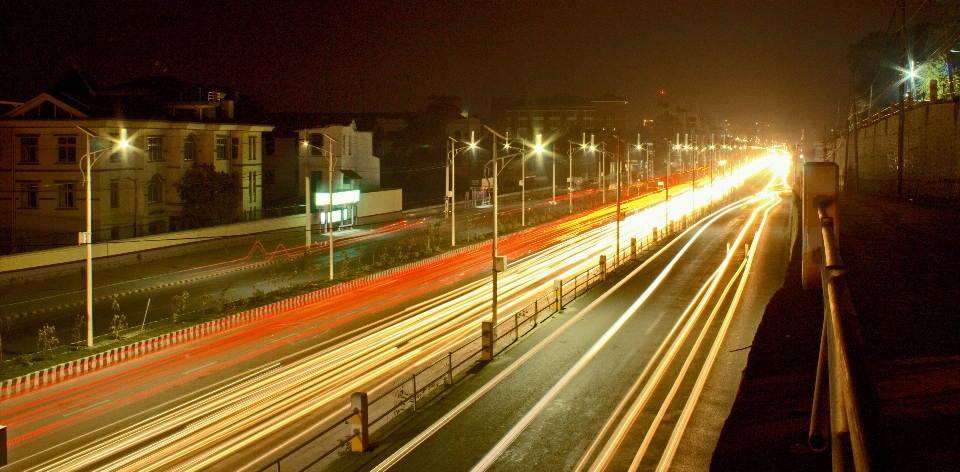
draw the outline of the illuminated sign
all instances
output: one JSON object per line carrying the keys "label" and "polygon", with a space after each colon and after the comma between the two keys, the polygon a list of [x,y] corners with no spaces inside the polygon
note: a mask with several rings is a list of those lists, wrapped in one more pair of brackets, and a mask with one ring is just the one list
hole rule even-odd
{"label": "illuminated sign", "polygon": [[[360,202],[360,190],[346,190],[333,193],[333,205],[343,205]],[[315,195],[315,204],[320,207],[330,204],[330,193],[318,192]]]}

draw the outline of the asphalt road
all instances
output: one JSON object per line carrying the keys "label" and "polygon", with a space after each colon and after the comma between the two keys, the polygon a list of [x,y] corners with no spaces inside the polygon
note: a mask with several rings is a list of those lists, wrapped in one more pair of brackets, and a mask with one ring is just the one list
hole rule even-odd
{"label": "asphalt road", "polygon": [[[304,428],[303,421],[316,423],[328,413],[343,409],[343,393],[362,387],[362,382],[384,382],[378,376],[392,377],[421,360],[416,357],[427,348],[441,351],[466,333],[475,331],[479,320],[488,315],[483,288],[475,285],[489,273],[489,249],[482,249],[416,269],[345,294],[261,320],[242,327],[142,357],[118,366],[3,401],[0,418],[8,427],[12,471],[40,468],[67,469],[66,462],[85,455],[83,468],[102,466],[112,470],[114,463],[142,450],[190,466],[192,459],[163,453],[165,441],[180,452],[197,446],[204,455],[230,424],[252,430],[263,389],[240,395],[253,382],[265,382],[270,395],[278,393],[273,384],[292,381],[284,371],[337,357],[342,369],[333,374],[344,380],[311,382],[320,390],[288,390],[298,397],[296,406],[278,402],[267,414],[271,422],[285,421],[287,416],[300,415],[270,431],[257,431],[264,444],[250,443],[232,452],[245,458],[239,463],[217,462],[216,468],[234,470],[253,463],[292,434],[290,428]],[[530,257],[530,268],[542,266],[535,256],[541,248],[564,244],[577,238],[597,236],[609,242],[613,230],[609,224],[613,209],[609,206],[566,220],[502,239],[500,252],[517,261]],[[504,278],[504,303],[530,296],[532,282],[550,284],[553,276],[567,269],[560,260],[541,264],[549,270],[517,276],[513,286],[509,278]],[[433,314],[437,328],[411,334],[398,345],[391,336],[410,333],[402,323],[422,324],[426,318],[414,318],[445,304],[470,307],[455,318],[442,311]],[[556,257],[595,265],[594,255],[609,249],[608,242],[591,249],[568,247],[577,257],[562,252]],[[455,299],[459,286],[473,290],[466,301]],[[199,431],[198,421],[208,428],[199,436],[188,436]],[[129,470],[141,470],[145,464],[128,463]],[[142,433],[149,435],[132,443],[126,440]],[[240,402],[256,401],[238,411]],[[517,266],[518,275],[525,270],[522,263]],[[212,405],[215,410],[194,410]],[[222,418],[221,411],[234,411]]]}
{"label": "asphalt road", "polygon": [[[187,291],[190,295],[189,310],[199,309],[200,296],[206,294],[216,301],[226,289],[225,301],[251,297],[256,289],[268,292],[275,289],[274,280],[283,275],[282,284],[328,280],[329,258],[326,234],[313,234],[314,251],[310,261],[303,261],[303,231],[295,229],[226,240],[215,246],[203,242],[203,250],[187,247],[186,254],[120,267],[94,270],[94,332],[97,337],[108,332],[113,315],[112,296],[117,295],[121,311],[126,316],[129,327],[169,318],[174,310],[173,297]],[[69,338],[77,315],[85,314],[85,277],[81,274],[9,286],[0,291],[0,313],[4,316],[19,315],[5,327],[3,349],[8,356],[36,350],[36,331],[43,324],[55,325],[62,343],[73,342]],[[375,255],[402,242],[416,250],[423,244],[424,222],[441,221],[434,234],[434,243],[450,244],[449,219],[443,219],[442,209],[406,211],[407,221],[335,232],[333,265],[338,274],[341,267],[343,254],[370,265]],[[491,211],[489,207],[461,208],[457,212],[458,245],[472,244],[467,240],[467,233],[490,232]],[[543,189],[528,195],[528,217],[548,211],[566,215],[565,194],[556,205],[542,197]],[[501,217],[519,219],[519,195],[502,198]],[[590,207],[598,197],[595,193],[574,192],[574,205]]]}
{"label": "asphalt road", "polygon": [[[421,268],[366,288],[247,325],[241,328],[138,358],[115,368],[101,371],[4,401],[1,414],[10,436],[10,456],[17,470],[39,467],[60,455],[94,449],[113,434],[121,434],[133,425],[181,412],[185,405],[213,396],[248,376],[278,364],[286,366],[342,344],[344,337],[363,339],[387,325],[377,325],[378,320],[396,321],[396,315],[423,300],[435,299],[461,285],[467,285],[489,272],[489,249],[478,248],[473,254]],[[566,224],[549,226],[501,240],[502,253],[516,260],[541,247],[554,245],[611,219],[611,208],[569,220]]]}
{"label": "asphalt road", "polygon": [[[767,301],[779,284],[789,256],[789,203],[779,203],[779,197],[738,207],[707,224],[691,229],[652,259],[619,281],[608,281],[609,291],[596,290],[593,296],[578,300],[523,342],[516,345],[419,414],[401,420],[372,439],[375,451],[345,456],[324,470],[505,470],[632,470],[655,470],[659,464],[672,470],[705,470],[736,393],[749,345]],[[734,244],[730,262],[718,278],[714,295],[705,297],[703,314],[691,318],[698,290],[707,286],[727,255],[727,244]],[[755,246],[751,262],[747,265],[744,249],[735,242],[742,229],[745,243]],[[750,220],[754,208],[770,208],[762,233],[757,234],[763,213]],[[718,316],[705,320],[715,306]],[[690,335],[679,336],[689,323]],[[704,337],[694,350],[701,332]]]}

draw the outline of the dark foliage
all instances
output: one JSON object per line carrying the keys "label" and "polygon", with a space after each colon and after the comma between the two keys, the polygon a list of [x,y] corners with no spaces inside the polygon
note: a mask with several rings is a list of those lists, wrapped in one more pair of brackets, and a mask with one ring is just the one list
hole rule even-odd
{"label": "dark foliage", "polygon": [[195,164],[185,172],[176,186],[178,193],[183,204],[182,215],[183,221],[186,228],[196,228],[236,222],[239,218],[238,205],[242,197],[242,191],[239,177],[236,173],[230,174],[215,171],[212,165],[205,165]]}

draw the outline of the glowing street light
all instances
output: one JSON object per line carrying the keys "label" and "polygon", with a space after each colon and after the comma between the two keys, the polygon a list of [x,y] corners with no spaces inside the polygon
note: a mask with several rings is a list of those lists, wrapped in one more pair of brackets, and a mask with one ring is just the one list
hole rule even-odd
{"label": "glowing street light", "polygon": [[457,148],[456,145],[459,142],[453,138],[448,136],[449,147],[447,160],[450,168],[446,173],[447,185],[448,190],[446,196],[449,200],[451,204],[451,246],[455,246],[456,242],[455,233],[455,210],[456,204],[455,181],[455,158],[457,154],[463,151],[476,149],[476,144],[473,131],[471,131],[471,137],[470,141],[467,145]]}
{"label": "glowing street light", "polygon": [[[93,131],[78,125],[77,128],[87,135],[86,142],[87,153],[81,157],[81,162],[85,161],[85,173],[83,163],[80,168],[85,181],[86,191],[86,231],[83,235],[82,244],[86,245],[86,304],[87,326],[87,347],[93,347],[93,316],[92,253],[92,200],[91,169],[94,163],[106,152],[129,147],[126,139],[115,140],[110,138],[104,137]],[[96,150],[91,150],[91,138],[101,141],[105,140],[115,143],[111,146]]]}
{"label": "glowing street light", "polygon": [[[321,147],[311,144],[307,141],[302,142],[303,145],[319,150],[322,154],[327,156],[329,164],[328,177],[328,183],[329,203],[326,209],[327,215],[325,219],[327,227],[329,252],[329,279],[334,281],[334,249],[332,219],[334,200],[333,178],[334,158],[332,151],[332,143],[338,141],[325,133],[321,132],[328,142],[328,149],[325,150]],[[306,210],[309,218],[309,205]]]}
{"label": "glowing street light", "polygon": [[[497,277],[497,273],[506,269],[507,264],[505,258],[499,257],[497,252],[498,242],[498,175],[500,171],[512,158],[523,155],[524,151],[500,157],[497,156],[497,138],[504,140],[506,144],[504,149],[509,149],[509,139],[501,135],[488,126],[484,125],[484,128],[492,134],[492,158],[488,163],[492,168],[493,190],[493,227],[492,250],[492,305],[491,328],[491,340],[496,340],[496,328],[498,320]],[[503,167],[498,166],[499,161],[503,161]]]}

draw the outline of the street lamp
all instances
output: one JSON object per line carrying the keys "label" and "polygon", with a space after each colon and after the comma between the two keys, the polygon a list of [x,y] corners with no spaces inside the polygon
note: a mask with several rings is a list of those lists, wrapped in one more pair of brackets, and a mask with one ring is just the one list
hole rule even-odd
{"label": "street lamp", "polygon": [[455,246],[456,242],[455,235],[455,209],[456,205],[455,180],[455,158],[457,154],[463,151],[476,149],[476,144],[473,131],[471,131],[471,138],[470,143],[459,148],[456,148],[457,140],[448,136],[449,141],[448,162],[450,169],[446,173],[448,191],[446,196],[449,200],[451,204],[451,246]]}
{"label": "street lamp", "polygon": [[498,306],[497,295],[497,271],[506,269],[506,261],[499,258],[497,251],[498,227],[498,175],[502,167],[498,168],[498,161],[503,161],[503,167],[514,157],[523,155],[524,151],[499,157],[497,155],[497,138],[503,139],[506,144],[505,149],[509,149],[508,138],[501,135],[489,127],[484,124],[484,128],[490,132],[492,136],[492,159],[487,163],[492,165],[493,191],[493,227],[492,250],[492,306],[491,329],[491,339],[496,341],[497,311]]}
{"label": "street lamp", "polygon": [[[307,141],[302,142],[303,145],[319,150],[322,155],[326,155],[329,163],[328,178],[328,186],[329,204],[326,209],[327,215],[325,219],[328,234],[329,258],[329,279],[334,281],[334,251],[333,236],[332,217],[334,200],[333,181],[334,156],[332,152],[332,143],[338,141],[325,133],[321,132],[328,142],[328,149],[325,150],[321,147],[311,144]],[[309,218],[309,205],[306,210]]]}
{"label": "street lamp", "polygon": [[[85,181],[86,191],[86,231],[83,235],[82,243],[86,246],[86,304],[87,326],[87,347],[93,347],[93,296],[92,273],[92,203],[91,170],[92,166],[104,153],[118,149],[125,149],[128,145],[126,140],[115,140],[102,136],[92,130],[76,125],[79,129],[87,135],[86,142],[87,153],[81,157],[81,162],[85,162],[85,172],[83,163],[79,165]],[[107,140],[116,143],[109,147],[92,151],[90,150],[91,138],[101,141]]]}
{"label": "street lamp", "polygon": [[[569,163],[568,172],[568,212],[572,214],[572,193],[573,189],[572,184],[572,162],[573,146],[578,144],[568,140],[568,165]],[[585,154],[586,148],[585,144],[579,144],[579,150]]]}
{"label": "street lamp", "polygon": [[[525,226],[525,209],[526,205],[525,194],[526,181],[525,176],[525,161],[527,156],[523,155],[520,160],[521,166],[521,226]],[[537,134],[535,144],[533,147],[535,153],[539,155],[543,152],[542,138],[542,134]],[[525,149],[522,144],[521,150],[521,154],[524,154],[523,150]]]}

